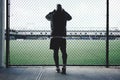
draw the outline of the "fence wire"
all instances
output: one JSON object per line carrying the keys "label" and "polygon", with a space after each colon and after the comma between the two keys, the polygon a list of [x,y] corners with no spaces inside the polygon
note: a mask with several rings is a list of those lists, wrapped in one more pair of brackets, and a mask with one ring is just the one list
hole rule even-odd
{"label": "fence wire", "polygon": [[110,19],[109,20],[110,24],[109,22],[110,27],[114,32],[114,34],[111,32],[108,33],[112,36],[109,37],[113,39],[114,40],[110,40],[109,49],[110,47],[109,57],[110,65],[120,65],[120,61],[119,63],[120,59],[119,61],[120,55],[119,56],[120,51],[119,53],[120,50],[119,45],[120,37],[119,39],[120,35],[120,29],[119,22],[119,18],[118,17],[120,16],[119,12],[120,13],[119,5],[120,1],[118,0],[114,1],[116,0],[110,0],[109,5],[110,5],[109,12],[110,18],[109,16]]}
{"label": "fence wire", "polygon": [[[106,0],[58,0],[60,1],[52,0],[53,1],[47,0],[34,0],[36,1],[30,0],[10,0],[10,56],[9,65],[54,65],[53,56],[53,51],[49,49],[50,41],[50,22],[48,22],[45,18],[46,14],[47,14],[55,9],[56,9],[56,4],[58,3],[62,4],[63,8],[70,13],[73,19],[67,23],[67,38],[66,36],[67,44],[67,51],[68,57],[67,64],[70,65],[106,65]],[[119,15],[117,9],[115,14],[111,11],[114,9],[110,6],[110,30],[109,34],[110,42],[109,57],[110,65],[120,65],[120,56],[119,51],[120,51],[119,47],[120,41],[120,30],[117,28],[119,27],[118,23],[116,23],[119,19],[116,15],[120,16]],[[114,1],[115,0],[111,0],[110,5],[111,6],[115,6],[118,10],[118,5],[116,6],[118,0]],[[60,64],[62,64],[62,55],[60,51],[59,50]],[[113,20],[117,20],[115,21],[113,23]]]}

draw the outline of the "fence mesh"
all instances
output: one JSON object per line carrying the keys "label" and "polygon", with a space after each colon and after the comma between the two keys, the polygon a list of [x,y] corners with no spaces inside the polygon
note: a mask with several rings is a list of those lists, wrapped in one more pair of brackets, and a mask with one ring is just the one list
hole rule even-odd
{"label": "fence mesh", "polygon": [[[50,41],[50,22],[45,19],[45,16],[50,12],[56,9],[56,4],[60,3],[67,12],[72,16],[72,20],[67,23],[67,38],[66,36],[67,44],[67,49],[68,59],[67,61],[68,65],[105,65],[106,63],[106,0],[58,0],[60,1],[55,0],[49,1],[51,0],[34,0],[36,1],[30,0],[10,0],[10,52],[10,65],[54,65],[53,56],[53,51],[49,49]],[[117,33],[114,29],[112,33],[111,31],[111,35],[115,33],[115,36],[111,36],[110,45],[110,55],[109,57],[111,66],[112,65],[120,65],[119,58],[120,57],[119,52],[119,45],[120,41],[115,39],[119,39],[120,31],[119,33],[119,29]],[[62,64],[62,56],[60,51],[59,50],[60,64]],[[116,34],[118,34],[118,37],[116,37]],[[113,18],[110,19],[113,21]],[[114,26],[110,26],[111,28]],[[112,5],[114,4],[109,4]]]}
{"label": "fence mesh", "polygon": [[119,10],[120,4],[119,6],[120,2],[119,0],[114,1],[116,0],[110,0],[110,13],[109,11],[110,17],[110,23],[109,24],[111,29],[113,30],[114,34],[111,32],[108,33],[112,36],[109,36],[114,40],[110,40],[110,46],[109,44],[110,49],[109,56],[110,60],[109,58],[110,62],[110,65],[120,65],[120,51],[119,53],[120,50],[120,46],[119,48],[120,43],[119,45],[120,39],[120,29],[119,31],[120,27],[119,25],[120,25],[119,21],[120,19],[119,20],[120,13],[119,15],[120,11],[120,8]]}

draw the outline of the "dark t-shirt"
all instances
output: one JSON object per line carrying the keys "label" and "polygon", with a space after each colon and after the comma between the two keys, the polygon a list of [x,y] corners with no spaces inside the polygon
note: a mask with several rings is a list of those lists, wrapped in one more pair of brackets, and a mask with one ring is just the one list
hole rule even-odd
{"label": "dark t-shirt", "polygon": [[66,24],[67,20],[71,20],[72,18],[66,11],[62,10],[63,11],[58,11],[54,10],[54,11],[49,13],[46,17],[50,22],[51,20],[51,27],[52,33],[51,31],[51,36],[66,36]]}
{"label": "dark t-shirt", "polygon": [[66,21],[65,17],[64,12],[60,12],[56,11],[53,15],[52,25],[53,24],[51,27],[52,27],[52,36],[66,36]]}

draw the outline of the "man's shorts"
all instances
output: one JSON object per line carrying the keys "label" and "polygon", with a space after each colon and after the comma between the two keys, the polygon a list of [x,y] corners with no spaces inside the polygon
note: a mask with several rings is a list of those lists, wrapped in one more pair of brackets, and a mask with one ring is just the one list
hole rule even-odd
{"label": "man's shorts", "polygon": [[62,48],[66,49],[66,39],[62,38],[51,38],[50,43],[50,49],[57,49]]}

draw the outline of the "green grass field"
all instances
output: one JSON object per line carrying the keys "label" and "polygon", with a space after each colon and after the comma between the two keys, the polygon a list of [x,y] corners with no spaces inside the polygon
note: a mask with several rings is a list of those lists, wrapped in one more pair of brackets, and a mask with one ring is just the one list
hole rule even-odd
{"label": "green grass field", "polygon": [[[11,40],[10,43],[10,64],[13,65],[52,65],[54,64],[53,57],[53,51],[49,49],[49,46],[50,40],[17,40]],[[106,57],[106,50],[105,46],[106,46],[105,40],[67,40],[67,47],[68,61],[67,61],[69,65],[105,65]],[[111,66],[112,65],[120,65],[120,40],[111,40],[110,43],[109,58]],[[59,56],[60,64],[62,64],[62,56],[60,50],[59,52]]]}

